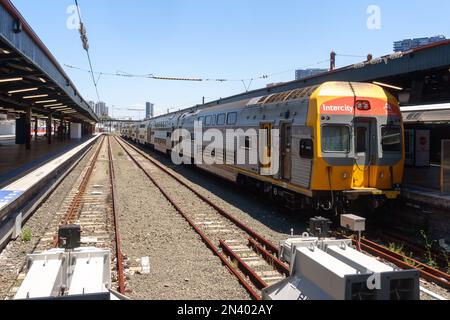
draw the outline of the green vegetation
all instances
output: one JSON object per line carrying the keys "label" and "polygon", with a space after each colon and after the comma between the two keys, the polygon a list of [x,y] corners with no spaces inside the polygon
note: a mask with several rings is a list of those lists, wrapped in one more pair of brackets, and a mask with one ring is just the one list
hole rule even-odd
{"label": "green vegetation", "polygon": [[403,245],[398,245],[394,243],[390,243],[389,246],[389,250],[398,254],[405,255],[404,249],[404,245],[402,244]]}
{"label": "green vegetation", "polygon": [[405,250],[404,248],[404,244],[399,245],[395,243],[390,243],[389,246],[389,250],[396,253],[404,256],[405,258],[402,260],[406,263],[414,267],[419,268],[419,265],[415,262],[413,260],[413,255],[410,251],[409,255]]}
{"label": "green vegetation", "polygon": [[23,230],[22,235],[22,241],[26,242],[30,242],[32,238],[32,233],[31,229],[27,228]]}
{"label": "green vegetation", "polygon": [[435,240],[430,240],[424,230],[421,230],[420,232],[424,240],[425,248],[426,252],[426,264],[433,268],[437,268],[439,266],[438,265],[433,256],[432,252],[433,244],[437,243],[436,242]]}

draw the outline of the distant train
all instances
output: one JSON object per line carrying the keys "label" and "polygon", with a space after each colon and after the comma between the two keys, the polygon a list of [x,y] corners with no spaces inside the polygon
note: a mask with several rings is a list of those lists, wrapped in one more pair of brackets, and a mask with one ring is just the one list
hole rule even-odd
{"label": "distant train", "polygon": [[[242,185],[250,185],[257,188],[272,198],[281,200],[293,208],[311,207],[340,213],[348,210],[356,200],[362,200],[373,208],[381,207],[387,200],[398,198],[403,177],[405,153],[403,121],[399,105],[395,98],[382,88],[374,84],[343,82],[327,82],[322,85],[298,89],[211,107],[192,109],[169,114],[123,128],[121,133],[123,137],[161,152],[170,154],[177,143],[174,139],[176,129],[183,129],[194,137],[194,123],[201,122],[204,130],[215,129],[224,133],[228,129],[243,129],[238,137],[238,147],[249,152],[256,147],[262,133],[267,135],[262,153],[263,158],[273,157],[272,132],[279,131],[279,169],[269,176],[262,173],[273,164],[262,161],[252,164],[197,164],[201,169]],[[228,157],[228,150],[217,148],[207,151],[209,142],[202,142],[202,151],[214,156]],[[244,133],[250,129],[255,129],[256,137],[249,136]],[[194,138],[190,142],[194,147]]]}

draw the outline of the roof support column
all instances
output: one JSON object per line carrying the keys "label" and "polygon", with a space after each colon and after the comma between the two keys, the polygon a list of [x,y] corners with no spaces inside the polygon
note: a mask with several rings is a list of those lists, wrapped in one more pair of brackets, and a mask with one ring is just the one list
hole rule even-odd
{"label": "roof support column", "polygon": [[60,121],[58,123],[57,132],[58,140],[62,142],[63,140],[63,121],[61,118]]}
{"label": "roof support column", "polygon": [[26,150],[30,150],[31,148],[31,128],[32,114],[32,110],[31,106],[27,106],[25,110],[26,113],[25,118],[25,140]]}
{"label": "roof support column", "polygon": [[52,128],[53,116],[51,112],[48,116],[47,121],[47,126],[46,130],[47,136],[47,140],[49,145],[52,144]]}
{"label": "roof support column", "polygon": [[37,141],[38,137],[38,129],[39,129],[38,127],[39,121],[38,117],[35,117],[35,124],[34,128],[35,132],[34,137],[35,135],[35,141]]}

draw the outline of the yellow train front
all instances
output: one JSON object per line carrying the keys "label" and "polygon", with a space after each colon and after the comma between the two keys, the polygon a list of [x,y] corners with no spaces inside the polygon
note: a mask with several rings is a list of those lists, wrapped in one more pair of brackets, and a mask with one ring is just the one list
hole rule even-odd
{"label": "yellow train front", "polygon": [[[314,164],[312,170],[311,188],[317,201],[316,205],[326,209],[348,204],[355,200],[363,198],[373,208],[379,207],[388,199],[396,199],[400,194],[400,184],[402,183],[404,167],[404,131],[402,117],[398,103],[394,97],[380,87],[372,84],[357,83],[334,82],[325,84],[315,91],[310,98],[310,107],[308,115],[308,126],[314,127]],[[332,195],[330,190],[335,191]]]}

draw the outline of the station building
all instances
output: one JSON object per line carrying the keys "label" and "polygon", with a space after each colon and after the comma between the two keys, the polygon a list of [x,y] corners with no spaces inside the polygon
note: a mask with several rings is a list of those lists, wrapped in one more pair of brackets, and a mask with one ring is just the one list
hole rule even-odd
{"label": "station building", "polygon": [[98,119],[91,107],[83,98],[61,66],[31,27],[9,0],[0,1],[0,183],[1,184],[13,177],[16,171],[23,167],[44,162],[56,154],[74,146],[94,133],[94,129]]}

